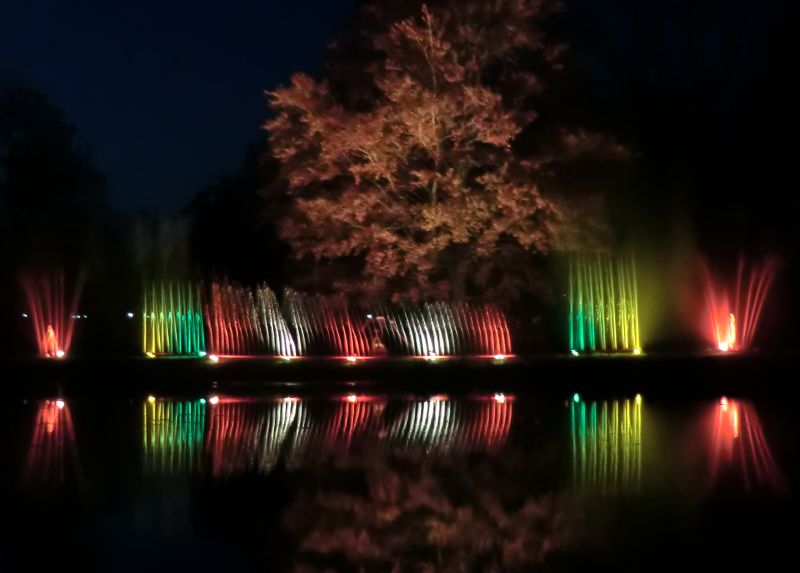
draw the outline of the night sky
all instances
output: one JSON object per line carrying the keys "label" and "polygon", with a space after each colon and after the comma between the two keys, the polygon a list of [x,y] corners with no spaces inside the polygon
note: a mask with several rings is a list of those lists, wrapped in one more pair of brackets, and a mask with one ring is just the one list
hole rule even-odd
{"label": "night sky", "polygon": [[263,137],[259,128],[267,115],[263,92],[285,82],[294,70],[318,71],[326,47],[352,12],[355,0],[323,0],[239,2],[203,1],[186,2],[142,0],[135,2],[40,0],[0,2],[0,73],[28,83],[45,92],[54,104],[62,108],[90,147],[98,168],[106,174],[111,205],[124,211],[170,213],[180,210],[198,190],[239,165],[247,145]]}

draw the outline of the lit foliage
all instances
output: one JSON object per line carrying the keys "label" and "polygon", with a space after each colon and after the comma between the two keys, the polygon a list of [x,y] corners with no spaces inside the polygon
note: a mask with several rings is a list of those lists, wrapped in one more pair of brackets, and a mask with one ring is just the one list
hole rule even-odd
{"label": "lit foliage", "polygon": [[[555,3],[539,0],[508,0],[489,2],[472,0],[445,3],[371,33],[374,59],[365,72],[331,82],[296,73],[289,85],[269,94],[274,117],[266,124],[274,154],[281,162],[283,175],[293,197],[292,207],[282,221],[280,231],[298,256],[328,262],[355,260],[363,264],[363,274],[352,287],[398,296],[464,297],[470,285],[478,285],[485,294],[494,288],[519,288],[510,270],[521,272],[520,254],[542,254],[575,242],[575,207],[547,190],[545,181],[565,163],[591,154],[624,155],[624,150],[598,135],[581,130],[558,129],[549,144],[523,154],[514,148],[522,132],[538,119],[530,104],[543,92],[540,77],[520,66],[521,61],[534,62],[549,70],[559,67],[564,46],[550,40],[541,30],[541,23],[552,11]],[[370,101],[353,102],[352,92],[373,91]]]}

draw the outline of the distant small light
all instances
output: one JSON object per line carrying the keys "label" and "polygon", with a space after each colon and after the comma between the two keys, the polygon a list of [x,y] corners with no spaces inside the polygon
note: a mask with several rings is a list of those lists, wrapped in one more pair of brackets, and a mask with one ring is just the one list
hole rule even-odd
{"label": "distant small light", "polygon": [[633,354],[636,355],[641,355],[642,353],[642,352],[641,348],[637,348],[639,347],[633,349]]}
{"label": "distant small light", "polygon": [[215,395],[214,395],[210,397],[209,398],[208,400],[211,405],[215,405],[219,403],[219,397]]}
{"label": "distant small light", "polygon": [[65,402],[61,399],[59,399],[55,402],[58,409],[63,409],[65,405]]}
{"label": "distant small light", "polygon": [[573,349],[569,351],[570,352],[572,356],[579,356],[579,352]]}
{"label": "distant small light", "polygon": [[500,362],[505,361],[506,357],[504,354],[495,354],[493,357],[494,360],[498,362]]}
{"label": "distant small light", "polygon": [[354,394],[351,394],[347,395],[347,401],[351,403],[353,403],[357,402],[357,396]]}
{"label": "distant small light", "polygon": [[580,402],[580,396],[576,391],[573,396],[573,401],[576,403]]}
{"label": "distant small light", "polygon": [[505,395],[502,393],[495,393],[494,395],[494,399],[497,403],[501,404],[505,403],[506,399]]}
{"label": "distant small light", "polygon": [[346,358],[347,362],[352,363],[356,363],[358,359],[356,356],[347,356]]}
{"label": "distant small light", "polygon": [[155,353],[149,351],[144,354],[149,358],[155,358]]}
{"label": "distant small light", "polygon": [[22,318],[27,319],[29,315],[27,313],[23,313],[21,314]]}
{"label": "distant small light", "polygon": [[88,319],[88,315],[85,314],[81,317],[84,319]]}
{"label": "distant small light", "polygon": [[132,319],[134,317],[134,313],[132,312],[126,312],[128,313],[126,315],[128,319]]}
{"label": "distant small light", "polygon": [[373,319],[373,315],[372,314],[368,314],[366,315],[367,319]]}
{"label": "distant small light", "polygon": [[642,398],[641,394],[636,394],[635,398],[635,402],[638,406],[639,405],[642,403]]}
{"label": "distant small light", "polygon": [[65,356],[65,352],[62,350],[58,349],[55,354],[57,358],[62,358]]}
{"label": "distant small light", "polygon": [[147,401],[151,404],[155,403],[156,399],[155,396],[151,395],[150,394],[147,398]]}
{"label": "distant small light", "polygon": [[220,359],[220,358],[218,355],[214,354],[210,354],[209,356],[208,354],[208,359],[213,363],[218,363]]}

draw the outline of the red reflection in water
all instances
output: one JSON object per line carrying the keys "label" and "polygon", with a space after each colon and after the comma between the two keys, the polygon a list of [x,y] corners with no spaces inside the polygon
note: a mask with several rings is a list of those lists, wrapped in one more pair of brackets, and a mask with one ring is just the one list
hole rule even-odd
{"label": "red reflection in water", "polygon": [[76,314],[83,283],[82,276],[77,282],[73,290],[71,299],[67,301],[66,297],[65,280],[62,272],[49,275],[34,276],[29,274],[22,276],[21,281],[28,306],[28,313],[40,356],[61,358],[68,353],[72,342]]}
{"label": "red reflection in water", "polygon": [[739,259],[735,281],[727,283],[713,276],[707,265],[702,265],[703,271],[705,310],[701,331],[704,337],[713,344],[714,348],[723,352],[747,350],[752,344],[768,294],[777,272],[777,260],[768,258],[761,266],[747,268],[744,259]]}
{"label": "red reflection in water", "polygon": [[32,440],[29,448],[23,475],[25,483],[31,485],[39,484],[57,486],[61,486],[71,477],[81,482],[81,472],[78,460],[76,442],[71,412],[68,404],[61,400],[46,400],[39,404],[35,422]]}
{"label": "red reflection in water", "polygon": [[709,483],[712,487],[718,484],[725,475],[732,475],[743,482],[745,489],[749,492],[755,489],[766,489],[778,492],[783,489],[783,479],[764,434],[761,422],[752,404],[748,402],[723,398],[709,411],[710,453]]}
{"label": "red reflection in water", "polygon": [[213,476],[229,476],[251,471],[269,473],[281,458],[285,459],[288,467],[300,467],[333,456],[346,456],[357,442],[366,452],[378,450],[421,450],[426,452],[453,453],[493,449],[505,444],[511,425],[514,399],[506,394],[500,402],[495,395],[486,399],[457,401],[445,400],[416,400],[403,404],[401,409],[390,412],[389,404],[385,399],[352,394],[342,396],[339,400],[313,403],[295,399],[280,399],[270,403],[228,400],[222,401],[213,408],[206,442]]}

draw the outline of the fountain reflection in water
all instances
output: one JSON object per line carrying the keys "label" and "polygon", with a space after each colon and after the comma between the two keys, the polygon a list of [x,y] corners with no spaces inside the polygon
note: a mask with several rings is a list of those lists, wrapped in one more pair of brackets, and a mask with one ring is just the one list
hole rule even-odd
{"label": "fountain reflection in water", "polygon": [[778,494],[784,490],[785,483],[781,472],[775,461],[771,449],[764,433],[761,421],[752,403],[723,397],[706,413],[707,434],[709,438],[709,487],[713,488],[726,478],[741,483],[747,493],[762,489]]}
{"label": "fountain reflection in water", "polygon": [[170,475],[195,473],[202,468],[202,449],[205,430],[205,419],[206,405],[205,400],[185,401],[176,401],[151,397],[144,402],[143,409],[143,466],[145,474]]}
{"label": "fountain reflection in water", "polygon": [[59,487],[71,482],[81,483],[82,477],[71,411],[69,405],[62,399],[46,400],[39,402],[31,440],[23,473],[23,481],[26,485],[37,486]]}
{"label": "fountain reflection in water", "polygon": [[618,493],[637,492],[641,489],[642,465],[643,398],[638,394],[634,399],[618,400],[586,403],[576,394],[570,402],[570,429],[573,483],[577,489],[603,493]]}
{"label": "fountain reflection in water", "polygon": [[512,423],[514,398],[503,394],[485,398],[451,400],[441,396],[425,399],[391,401],[381,397],[349,394],[336,399],[305,400],[290,396],[264,400],[221,398],[213,403],[172,401],[152,398],[144,403],[143,449],[145,472],[163,475],[201,473],[208,470],[213,477],[229,477],[251,472],[269,474],[281,460],[289,470],[304,467],[329,459],[350,456],[367,456],[383,452],[412,452],[435,455],[452,455],[495,450],[505,445]]}

